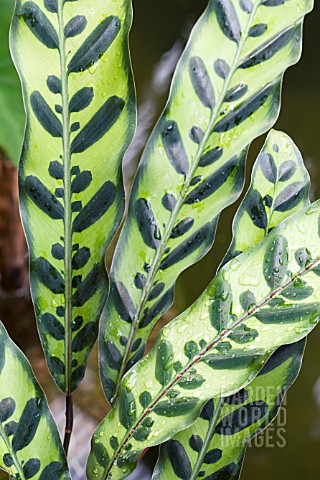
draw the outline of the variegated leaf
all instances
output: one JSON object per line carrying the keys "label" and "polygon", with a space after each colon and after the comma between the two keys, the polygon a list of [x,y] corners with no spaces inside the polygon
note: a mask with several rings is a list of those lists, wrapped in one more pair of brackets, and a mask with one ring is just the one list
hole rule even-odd
{"label": "variegated leaf", "polygon": [[135,118],[134,97],[127,41],[128,31],[131,24],[131,1],[96,0],[93,5],[85,0],[17,0],[11,33],[11,47],[14,60],[22,81],[27,119],[26,135],[20,170],[21,211],[30,249],[31,285],[40,334],[50,370],[58,386],[68,394],[74,390],[83,377],[87,358],[97,336],[99,318],[107,294],[107,281],[104,260],[105,250],[120,222],[123,211],[124,198],[121,174],[121,159],[133,135]]}
{"label": "variegated leaf", "polygon": [[249,143],[273,124],[278,114],[281,81],[284,70],[300,57],[302,19],[312,6],[312,0],[259,1],[210,0],[207,10],[196,25],[176,71],[169,101],[144,153],[131,195],[128,217],[118,243],[111,273],[111,289],[101,327],[100,343],[101,359],[100,370],[106,396],[111,401],[116,395],[120,380],[126,370],[142,357],[148,337],[156,322],[172,303],[174,283],[183,270],[200,259],[212,245],[220,212],[238,197],[242,189],[245,158]]}
{"label": "variegated leaf", "polygon": [[[246,390],[229,399],[211,399],[204,408],[204,412],[189,429],[179,433],[161,448],[159,460],[154,473],[154,480],[185,479],[208,478],[212,480],[224,474],[225,478],[235,480],[239,478],[247,443],[266,426],[277,413],[284,393],[295,379],[300,369],[305,339],[295,344],[279,348],[267,362],[260,375],[249,386]],[[309,204],[308,196],[310,185],[309,176],[299,151],[290,138],[282,132],[273,131],[269,133],[263,149],[258,157],[253,169],[251,185],[235,217],[233,225],[233,241],[224,262],[238,255],[260,241],[270,231],[291,214]],[[229,420],[229,429],[221,433],[218,427],[225,417]],[[174,459],[179,455],[181,460],[178,464]],[[285,197],[285,203],[276,200]],[[248,294],[247,303],[252,300]],[[244,420],[240,426],[239,418]],[[276,204],[281,205],[280,211]],[[246,418],[250,419],[246,425]]]}
{"label": "variegated leaf", "polygon": [[320,243],[319,238],[320,200],[290,217],[272,230],[266,238],[231,261],[222,268],[203,294],[193,305],[162,330],[151,352],[128,372],[121,382],[119,397],[112,411],[99,427],[94,435],[87,473],[89,479],[121,479],[126,477],[135,466],[138,459],[145,448],[162,443],[189,426],[195,421],[205,403],[211,398],[230,396],[243,388],[253,380],[271,355],[283,344],[291,344],[305,337],[319,321],[320,309]]}
{"label": "variegated leaf", "polygon": [[258,157],[253,169],[251,185],[247,194],[239,208],[233,223],[233,239],[228,252],[222,264],[227,262],[264,238],[268,232],[278,225],[289,216],[309,204],[310,179],[299,150],[288,136],[282,132],[272,130],[269,134],[263,149]]}
{"label": "variegated leaf", "polygon": [[281,347],[272,355],[264,367],[252,383],[234,395],[221,399],[211,399],[205,406],[196,422],[189,428],[178,434],[161,447],[161,454],[153,475],[152,480],[196,480],[200,478],[204,480],[237,480],[240,474],[246,448],[250,440],[265,428],[275,417],[281,404],[284,394],[296,378],[301,366],[305,344],[305,340],[300,340],[298,343]]}
{"label": "variegated leaf", "polygon": [[7,471],[11,478],[22,480],[32,479],[37,480],[67,480],[71,478],[68,470],[67,463],[59,436],[57,428],[49,410],[43,391],[37,382],[28,361],[24,355],[10,339],[2,323],[0,323],[0,381],[1,385],[0,394],[0,468]]}

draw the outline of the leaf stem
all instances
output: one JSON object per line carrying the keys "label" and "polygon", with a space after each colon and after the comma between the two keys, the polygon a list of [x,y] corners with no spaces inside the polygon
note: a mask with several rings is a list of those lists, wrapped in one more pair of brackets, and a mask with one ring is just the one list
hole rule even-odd
{"label": "leaf stem", "polygon": [[66,456],[68,455],[68,452],[72,433],[73,429],[74,416],[73,407],[73,402],[72,395],[67,395],[66,398],[66,409],[65,413],[66,419],[65,432],[63,445]]}
{"label": "leaf stem", "polygon": [[64,295],[65,301],[65,378],[66,404],[66,419],[64,441],[64,449],[67,457],[73,428],[73,402],[71,392],[71,363],[72,359],[71,344],[72,298],[72,222],[71,199],[70,145],[70,120],[69,105],[68,82],[65,48],[65,40],[63,10],[63,2],[58,2],[59,40],[59,48],[61,72],[61,87],[63,130],[63,137],[62,141],[63,145],[64,191],[64,267],[65,275],[64,279],[65,283]]}
{"label": "leaf stem", "polygon": [[191,475],[189,480],[194,480],[198,479],[198,475],[210,443],[212,439],[215,432],[216,425],[223,405],[223,398],[219,397],[214,404],[214,414],[210,422],[209,428],[204,441]]}
{"label": "leaf stem", "polygon": [[71,332],[72,310],[72,230],[71,192],[70,151],[70,121],[69,106],[68,83],[67,67],[66,62],[63,11],[63,2],[58,2],[59,38],[60,66],[61,66],[62,106],[63,128],[63,157],[64,179],[64,267],[65,277],[64,275],[65,287],[64,293],[65,301],[65,380],[66,395],[70,395],[71,391],[71,380],[70,376],[71,366]]}

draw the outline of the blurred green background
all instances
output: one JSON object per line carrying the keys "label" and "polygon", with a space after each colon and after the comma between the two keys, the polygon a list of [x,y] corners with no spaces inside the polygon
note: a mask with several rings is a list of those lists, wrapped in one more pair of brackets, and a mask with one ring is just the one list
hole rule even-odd
{"label": "blurred green background", "polygon": [[[131,36],[131,46],[139,108],[139,122],[138,137],[125,161],[125,177],[129,188],[147,134],[152,128],[165,102],[172,69],[183,46],[192,25],[206,5],[206,0],[135,0],[134,5],[134,24]],[[279,439],[272,428],[259,446],[249,447],[241,480],[280,480],[304,477],[309,480],[320,478],[320,329],[318,328],[309,338],[302,370],[299,378],[289,392],[287,401],[285,430],[282,434],[286,443],[285,449],[277,447],[276,443]],[[302,60],[286,73],[283,89],[281,114],[275,128],[282,130],[291,136],[301,150],[312,180],[312,199],[320,198],[320,126],[318,120],[320,116],[320,73],[319,6],[317,2],[315,10],[306,18],[304,36],[304,50]],[[3,34],[6,30],[5,13],[12,8],[13,0],[0,0],[0,148],[5,141],[7,154],[16,162],[21,143],[22,130],[20,94],[15,73],[9,63]],[[214,247],[203,260],[183,274],[177,284],[174,314],[182,311],[196,299],[212,278],[231,240],[231,222],[239,201],[222,214]],[[260,138],[254,142],[250,150],[247,172],[247,186],[252,165],[264,139]],[[0,314],[4,313],[10,323],[10,305],[0,309]],[[25,316],[33,317],[29,310]],[[265,445],[268,437],[269,446]]]}

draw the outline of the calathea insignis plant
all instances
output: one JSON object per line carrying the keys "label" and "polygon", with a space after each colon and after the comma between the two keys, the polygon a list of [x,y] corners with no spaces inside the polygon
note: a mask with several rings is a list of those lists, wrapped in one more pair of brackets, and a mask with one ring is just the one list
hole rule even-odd
{"label": "calathea insignis plant", "polygon": [[124,201],[121,171],[121,160],[133,134],[135,121],[134,96],[127,43],[128,30],[131,23],[131,5],[126,0],[114,2],[95,1],[94,12],[88,2],[52,0],[39,1],[17,0],[11,32],[11,45],[13,57],[22,81],[27,119],[26,136],[20,166],[21,211],[29,245],[31,286],[40,335],[50,370],[58,386],[67,395],[70,411],[71,395],[84,375],[87,358],[97,336],[99,318],[107,293],[107,281],[104,260],[105,249],[119,225],[123,213]]}
{"label": "calathea insignis plant", "polygon": [[[87,471],[88,479],[122,479],[130,474],[145,449],[163,443],[153,479],[238,479],[247,442],[275,416],[285,390],[292,384],[300,369],[306,336],[318,322],[320,281],[319,202],[309,205],[309,178],[298,150],[286,135],[272,130],[255,165],[250,188],[234,220],[232,244],[214,280],[194,304],[162,330],[151,352],[142,359],[152,327],[173,302],[174,284],[180,273],[198,260],[211,248],[220,212],[238,198],[243,188],[246,156],[251,141],[274,125],[279,111],[282,73],[300,58],[303,16],[312,8],[312,0],[212,0],[195,27],[174,75],[169,101],[145,149],[133,187],[126,220],[118,242],[110,274],[109,294],[103,254],[122,218],[124,199],[120,162],[133,136],[135,120],[134,95],[127,39],[131,21],[131,1],[122,0],[17,0],[11,30],[11,50],[22,84],[27,121],[20,171],[21,211],[30,250],[31,286],[38,326],[49,369],[67,400],[64,448],[67,454],[72,428],[72,394],[84,376],[87,358],[97,337],[99,317],[105,303],[100,329],[100,369],[103,389],[113,408],[94,435]],[[0,367],[1,464],[14,478],[69,478],[66,460],[44,398],[25,360],[3,331]],[[23,392],[7,382],[14,369],[18,369],[29,389]],[[239,420],[240,411],[251,412],[253,408],[260,414],[241,426]],[[236,436],[239,448],[222,447],[222,436]],[[282,393],[261,397],[261,389],[271,385]],[[39,446],[44,434],[50,439],[48,456]],[[29,433],[24,439],[21,432],[24,424]]]}

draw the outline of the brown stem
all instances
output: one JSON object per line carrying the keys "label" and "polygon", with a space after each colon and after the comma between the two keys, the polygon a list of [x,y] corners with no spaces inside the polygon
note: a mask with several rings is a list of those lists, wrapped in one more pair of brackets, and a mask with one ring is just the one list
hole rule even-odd
{"label": "brown stem", "polygon": [[68,454],[69,446],[71,438],[73,427],[74,416],[73,413],[73,404],[72,395],[67,395],[66,398],[66,413],[65,411],[66,421],[65,430],[64,441],[63,446],[65,451],[66,457]]}

